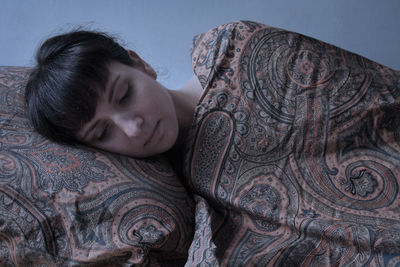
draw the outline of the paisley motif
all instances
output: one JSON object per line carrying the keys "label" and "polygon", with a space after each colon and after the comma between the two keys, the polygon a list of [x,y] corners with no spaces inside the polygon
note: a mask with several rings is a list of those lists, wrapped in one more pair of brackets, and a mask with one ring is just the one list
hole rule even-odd
{"label": "paisley motif", "polygon": [[[211,232],[196,232],[194,242],[216,245],[211,259],[196,252],[197,259],[192,261],[199,266],[207,262],[217,262],[222,266],[377,266],[398,264],[400,252],[399,240],[400,204],[399,192],[400,172],[400,115],[400,72],[385,67],[353,53],[303,35],[253,22],[238,21],[220,26],[196,37],[192,51],[192,62],[196,75],[203,80],[203,97],[196,110],[195,121],[184,156],[186,178],[196,194],[213,209],[201,210],[202,220],[197,222],[196,229],[212,229]],[[215,69],[218,64],[223,66],[226,75],[217,75]],[[207,132],[212,122],[219,126]],[[228,133],[229,138],[221,138],[222,133]],[[219,95],[223,96],[223,101],[216,101]]]}

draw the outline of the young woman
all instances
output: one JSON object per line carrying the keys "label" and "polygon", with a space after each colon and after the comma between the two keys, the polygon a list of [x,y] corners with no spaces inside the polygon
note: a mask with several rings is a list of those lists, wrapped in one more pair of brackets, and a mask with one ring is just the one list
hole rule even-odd
{"label": "young woman", "polygon": [[88,33],[76,33],[51,39],[39,50],[38,63],[27,86],[27,102],[35,127],[46,136],[62,141],[80,142],[104,149],[136,157],[143,157],[165,152],[180,145],[179,140],[185,140],[180,150],[182,174],[196,196],[196,231],[187,266],[244,266],[395,265],[399,263],[400,186],[400,122],[398,114],[400,99],[400,73],[357,55],[309,37],[249,21],[239,21],[219,26],[194,38],[191,59],[196,76],[183,90],[169,91],[156,82],[154,71],[134,53],[125,50],[103,35]]}
{"label": "young woman", "polygon": [[180,136],[184,136],[191,123],[194,109],[202,91],[201,85],[195,75],[187,85],[179,90],[169,90],[156,81],[157,76],[154,70],[132,50],[125,50],[112,38],[103,33],[76,31],[54,37],[46,41],[39,49],[36,57],[37,65],[30,76],[26,89],[26,101],[34,127],[43,135],[53,140],[66,143],[82,143],[105,150],[133,157],[147,157],[165,152],[179,144]]}

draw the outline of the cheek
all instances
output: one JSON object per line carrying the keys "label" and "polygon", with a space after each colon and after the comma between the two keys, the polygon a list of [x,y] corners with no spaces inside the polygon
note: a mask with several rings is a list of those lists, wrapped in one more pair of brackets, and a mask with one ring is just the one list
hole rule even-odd
{"label": "cheek", "polygon": [[136,148],[134,143],[125,136],[117,133],[118,134],[114,134],[112,138],[103,144],[99,145],[99,149],[100,148],[107,151],[119,154],[127,155],[129,156],[131,152],[135,150]]}

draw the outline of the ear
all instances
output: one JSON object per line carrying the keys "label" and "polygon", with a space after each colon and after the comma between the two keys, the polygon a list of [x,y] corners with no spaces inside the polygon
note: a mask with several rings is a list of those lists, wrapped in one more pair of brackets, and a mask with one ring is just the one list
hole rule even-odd
{"label": "ear", "polygon": [[145,61],[144,60],[140,58],[138,54],[131,50],[127,50],[129,55],[131,58],[135,63],[135,67],[139,68],[141,70],[146,73],[154,79],[156,80],[157,79],[157,75],[153,68]]}

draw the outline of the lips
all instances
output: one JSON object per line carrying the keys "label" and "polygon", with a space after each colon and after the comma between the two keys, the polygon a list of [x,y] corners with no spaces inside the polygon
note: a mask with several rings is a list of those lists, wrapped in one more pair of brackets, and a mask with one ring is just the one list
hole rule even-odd
{"label": "lips", "polygon": [[144,146],[148,145],[148,144],[152,143],[156,140],[158,139],[160,132],[159,127],[160,129],[160,121],[157,121],[157,122],[151,134],[144,144]]}

